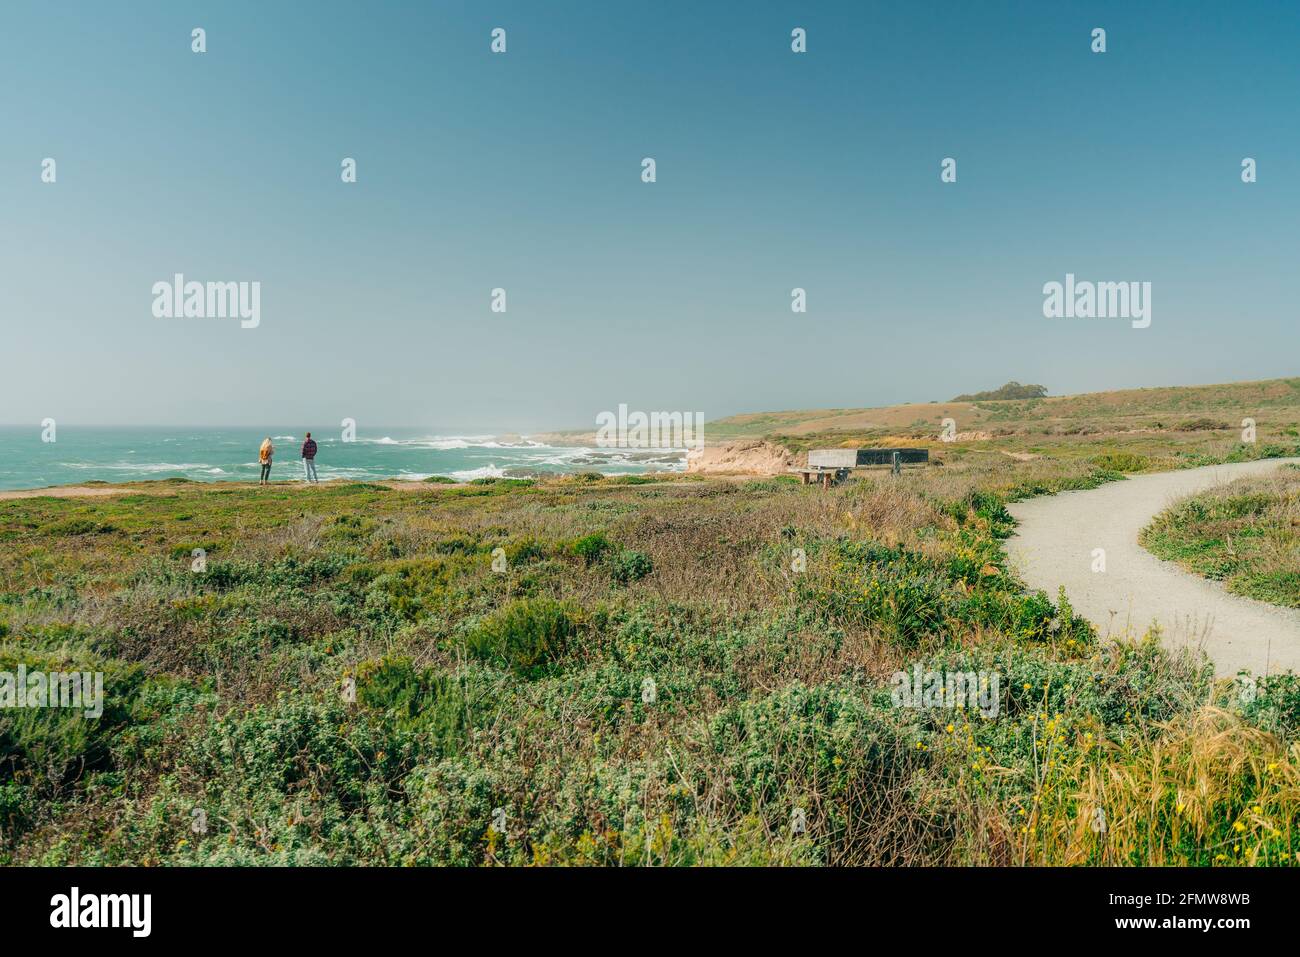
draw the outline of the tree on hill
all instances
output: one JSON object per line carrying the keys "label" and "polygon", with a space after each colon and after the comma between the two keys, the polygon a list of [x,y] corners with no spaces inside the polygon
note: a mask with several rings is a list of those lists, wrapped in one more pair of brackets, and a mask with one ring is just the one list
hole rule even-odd
{"label": "tree on hill", "polygon": [[1010,381],[998,389],[970,394],[960,395],[951,400],[955,402],[970,402],[988,400],[1034,399],[1045,397],[1047,393],[1046,387],[1036,384],[1023,385],[1015,381]]}

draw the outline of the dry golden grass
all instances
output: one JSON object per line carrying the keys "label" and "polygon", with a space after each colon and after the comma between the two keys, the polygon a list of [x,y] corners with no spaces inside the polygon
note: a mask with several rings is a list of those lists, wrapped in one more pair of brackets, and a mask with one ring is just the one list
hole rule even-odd
{"label": "dry golden grass", "polygon": [[1021,843],[1026,864],[1080,865],[1293,864],[1300,860],[1300,742],[1288,746],[1273,735],[1248,724],[1240,716],[1208,704],[1159,728],[1075,753],[1067,765],[1053,769],[1040,786]]}
{"label": "dry golden grass", "polygon": [[1134,428],[1153,430],[1175,429],[1181,424],[1194,423],[1203,428],[1212,422],[1236,429],[1244,415],[1293,426],[1300,418],[1300,378],[1196,386],[1123,390],[1025,400],[917,403],[867,409],[830,409],[743,414],[708,423],[708,435],[720,439],[734,436],[784,434],[794,436],[836,432],[885,432],[912,429],[923,422],[936,436],[943,418],[954,418],[960,430],[994,429],[1006,434],[1017,432],[1047,434],[1079,426],[1111,433]]}

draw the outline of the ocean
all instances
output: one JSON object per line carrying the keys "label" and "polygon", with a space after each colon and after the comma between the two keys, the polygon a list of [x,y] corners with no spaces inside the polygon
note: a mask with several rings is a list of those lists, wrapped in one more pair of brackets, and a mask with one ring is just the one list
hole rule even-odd
{"label": "ocean", "polygon": [[[85,427],[58,425],[52,442],[44,441],[41,426],[0,426],[0,489],[23,489],[97,481],[122,482],[178,477],[199,481],[258,481],[258,447],[269,434],[276,449],[271,480],[302,479],[299,454],[304,432],[285,427],[259,431],[245,428],[133,427]],[[320,480],[422,479],[439,474],[462,482],[484,477],[515,477],[594,471],[612,475],[685,470],[685,450],[551,446],[519,436],[499,438],[491,434],[451,435],[413,429],[358,430],[355,440],[344,442],[339,432],[312,431],[319,447],[316,463]]]}

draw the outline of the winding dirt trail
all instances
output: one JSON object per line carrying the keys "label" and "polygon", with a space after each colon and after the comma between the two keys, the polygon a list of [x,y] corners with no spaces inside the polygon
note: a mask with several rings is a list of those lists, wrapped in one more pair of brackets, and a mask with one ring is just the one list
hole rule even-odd
{"label": "winding dirt trail", "polygon": [[[1006,546],[1013,567],[1031,588],[1045,590],[1053,599],[1062,584],[1076,611],[1094,623],[1103,636],[1141,635],[1152,622],[1159,622],[1167,647],[1203,647],[1222,677],[1244,668],[1259,675],[1300,669],[1300,612],[1232,595],[1217,583],[1202,579],[1152,555],[1138,544],[1138,534],[1155,516],[1177,500],[1243,476],[1266,474],[1288,461],[1275,459],[1137,476],[1090,490],[1069,492],[1024,501],[1008,507],[1020,526]],[[1094,548],[1105,550],[1105,572],[1093,572]]]}

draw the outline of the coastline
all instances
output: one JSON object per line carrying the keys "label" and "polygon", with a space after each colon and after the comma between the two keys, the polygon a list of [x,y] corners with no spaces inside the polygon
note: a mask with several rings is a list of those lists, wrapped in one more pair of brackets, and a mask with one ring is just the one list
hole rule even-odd
{"label": "coastline", "polygon": [[[234,428],[92,427],[65,425],[47,439],[40,432],[12,427],[0,428],[0,489],[29,492],[50,487],[114,484],[172,478],[208,483],[256,482],[259,475],[258,448],[267,437],[274,443],[272,480],[298,479],[302,472],[298,449],[305,433],[280,426],[262,429]],[[471,481],[487,478],[537,478],[550,475],[596,472],[612,475],[686,469],[686,449],[602,447],[584,433],[531,436],[515,433],[452,434],[448,431],[374,428],[362,434],[315,431],[319,452],[315,460],[321,480],[391,481]]]}
{"label": "coastline", "polygon": [[[0,502],[39,498],[72,499],[112,497],[122,495],[165,495],[180,488],[219,491],[264,489],[300,491],[341,488],[354,485],[382,487],[397,491],[418,492],[508,482],[545,483],[571,481],[589,473],[575,471],[531,476],[488,477],[480,479],[436,481],[397,478],[371,479],[336,478],[309,484],[299,479],[280,479],[261,486],[257,481],[233,480],[200,481],[187,479],[165,478],[120,482],[95,481],[27,489],[0,489]],[[600,474],[602,479],[627,479],[663,480],[686,477],[681,470],[628,473]]]}

